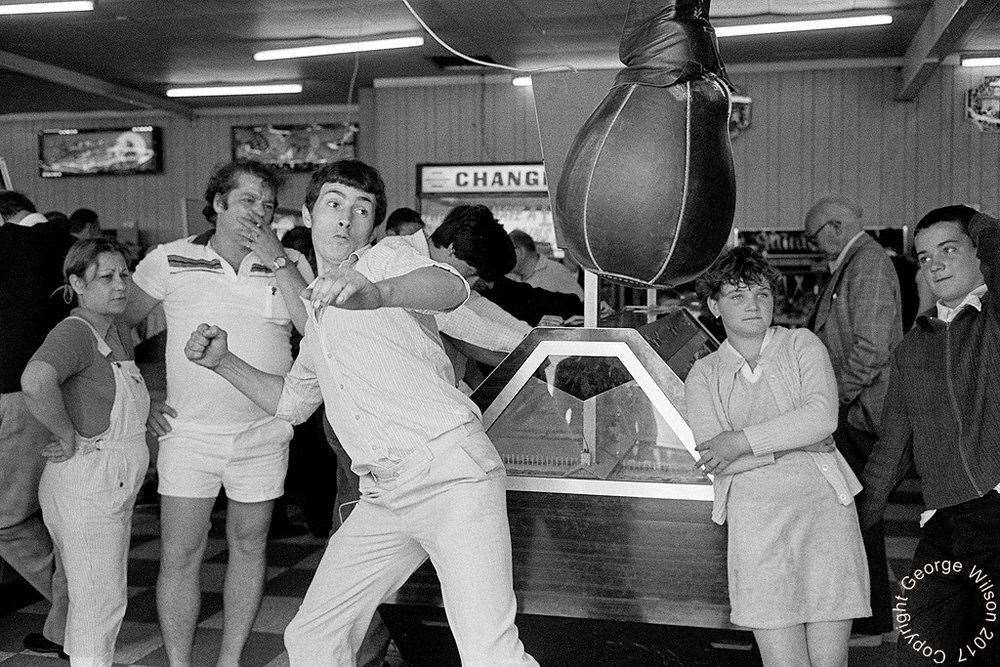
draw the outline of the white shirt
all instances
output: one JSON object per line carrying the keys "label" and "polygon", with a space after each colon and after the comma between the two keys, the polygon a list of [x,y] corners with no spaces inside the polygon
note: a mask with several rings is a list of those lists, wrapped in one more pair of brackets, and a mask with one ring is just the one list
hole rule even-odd
{"label": "white shirt", "polygon": [[859,239],[867,233],[864,231],[860,231],[851,238],[841,251],[835,260],[829,263],[831,273],[835,273],[851,248],[857,243]]}
{"label": "white shirt", "polygon": [[752,370],[748,361],[729,343],[728,339],[722,343],[721,348],[725,354],[730,354],[738,357],[743,360],[743,365],[738,369],[744,379],[752,384],[757,382],[762,375],[761,358],[763,351],[769,344],[773,336],[773,327],[769,327],[764,336],[758,355],[758,361]]}
{"label": "white shirt", "polygon": [[[191,334],[202,322],[218,325],[227,331],[229,348],[252,365],[267,372],[282,375],[288,371],[292,363],[290,342],[291,318],[272,269],[251,252],[244,258],[237,272],[200,237],[192,237],[157,246],[139,264],[133,276],[135,285],[162,303],[167,325],[166,361],[167,381],[167,401],[178,413],[176,420],[210,428],[217,425],[221,430],[258,421],[269,416],[248,398],[215,373],[189,361],[182,351]],[[285,251],[307,282],[314,279],[306,258],[294,250]]]}
{"label": "white shirt", "polygon": [[27,227],[31,227],[40,224],[47,223],[47,219],[43,214],[37,213],[31,213],[16,222],[17,225]]}
{"label": "white shirt", "polygon": [[[356,311],[325,307],[317,314],[311,308],[299,356],[285,378],[276,416],[294,424],[303,422],[323,402],[329,420],[352,461],[354,470],[363,475],[373,463],[386,459],[395,461],[438,436],[482,417],[476,405],[456,388],[452,364],[442,348],[434,315],[398,308]],[[369,249],[362,249],[355,269],[374,282],[406,274],[425,267],[438,267],[458,275],[452,267],[434,262],[416,250],[407,238],[390,236]]]}
{"label": "white shirt", "polygon": [[[473,291],[464,304],[449,312],[434,314],[441,333],[485,349],[506,353],[510,352],[533,330],[528,324],[515,318],[490,300]],[[430,257],[427,238],[422,230],[411,235],[396,237],[401,241],[407,243],[423,256]]]}
{"label": "white shirt", "polygon": [[573,294],[583,299],[583,291],[572,272],[560,263],[543,256],[538,256],[535,266],[529,274],[523,276],[512,273],[507,276],[512,279],[527,283],[532,286],[550,291]]}
{"label": "white shirt", "polygon": [[[979,311],[983,310],[981,298],[989,288],[984,284],[972,290],[955,308],[950,308],[939,300],[936,305],[938,318],[947,323],[950,323],[961,309],[966,306],[972,307]],[[923,527],[931,518],[937,510],[932,509],[921,512],[919,526]],[[1000,493],[1000,483],[994,488]]]}

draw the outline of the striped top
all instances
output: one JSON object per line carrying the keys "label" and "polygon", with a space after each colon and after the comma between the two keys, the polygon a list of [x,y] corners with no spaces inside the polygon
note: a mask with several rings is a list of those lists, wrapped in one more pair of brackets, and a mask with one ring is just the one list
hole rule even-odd
{"label": "striped top", "polygon": [[[482,418],[477,406],[456,388],[452,366],[441,345],[434,315],[392,307],[369,311],[355,311],[326,307],[316,316],[311,309],[299,355],[285,380],[276,415],[294,424],[304,422],[320,403],[359,475],[365,474],[371,464],[383,459],[396,460],[445,432]],[[371,248],[363,249],[355,268],[373,282],[405,274],[424,267],[439,267],[457,274],[451,267],[434,262],[400,237],[388,237]]]}
{"label": "striped top", "polygon": [[[156,247],[139,263],[133,277],[136,286],[163,304],[167,325],[166,363],[167,379],[167,403],[178,411],[177,421],[224,428],[252,423],[268,416],[258,406],[215,373],[190,362],[182,351],[191,333],[202,323],[217,324],[227,331],[230,349],[253,365],[270,373],[283,374],[291,367],[291,319],[272,270],[252,253],[246,255],[237,272],[210,247],[207,236],[182,239]],[[305,257],[291,249],[285,251],[308,283],[314,278]]]}

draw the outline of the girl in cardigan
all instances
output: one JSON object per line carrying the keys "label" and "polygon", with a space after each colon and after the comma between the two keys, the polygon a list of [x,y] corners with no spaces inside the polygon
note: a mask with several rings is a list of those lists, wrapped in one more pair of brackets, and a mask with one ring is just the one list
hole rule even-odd
{"label": "girl in cardigan", "polygon": [[822,342],[808,330],[771,327],[775,289],[782,277],[756,250],[740,247],[725,251],[699,282],[699,292],[726,329],[727,339],[717,351],[696,362],[685,381],[687,416],[701,456],[697,464],[714,476],[715,499],[712,519],[721,524],[728,521],[728,568],[732,623],[753,629],[765,666],[846,666],[851,619],[870,615],[868,575],[864,549],[852,498],[862,488],[831,440],[837,424],[838,395],[831,363]]}

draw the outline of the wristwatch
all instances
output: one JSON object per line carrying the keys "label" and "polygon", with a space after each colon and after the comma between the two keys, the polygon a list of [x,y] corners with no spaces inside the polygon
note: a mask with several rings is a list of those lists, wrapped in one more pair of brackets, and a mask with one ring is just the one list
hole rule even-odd
{"label": "wristwatch", "polygon": [[274,271],[276,272],[287,266],[289,262],[287,256],[281,255],[274,260],[272,266]]}

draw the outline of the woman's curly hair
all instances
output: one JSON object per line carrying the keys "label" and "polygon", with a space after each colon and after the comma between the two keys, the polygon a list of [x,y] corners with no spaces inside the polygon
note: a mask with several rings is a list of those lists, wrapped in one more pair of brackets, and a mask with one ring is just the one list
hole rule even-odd
{"label": "woman's curly hair", "polygon": [[782,274],[772,266],[758,249],[748,246],[737,246],[724,251],[697,281],[696,290],[703,301],[709,298],[717,299],[723,286],[728,284],[734,286],[767,283],[775,295],[784,290],[784,280]]}

